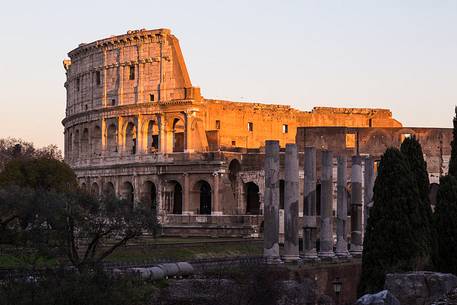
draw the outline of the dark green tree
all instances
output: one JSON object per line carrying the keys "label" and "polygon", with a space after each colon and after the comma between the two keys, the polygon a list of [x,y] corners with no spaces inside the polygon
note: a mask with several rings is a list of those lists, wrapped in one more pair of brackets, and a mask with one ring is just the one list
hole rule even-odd
{"label": "dark green tree", "polygon": [[457,177],[457,106],[455,109],[455,115],[453,119],[453,139],[451,142],[451,158],[450,158],[448,174]]}
{"label": "dark green tree", "polygon": [[13,159],[6,163],[3,170],[0,173],[0,187],[15,185],[20,187],[31,188],[37,190],[63,192],[75,189],[77,185],[76,177],[73,171],[67,164],[60,160],[51,157],[43,156],[39,157],[21,157]]}
{"label": "dark green tree", "polygon": [[422,233],[422,237],[424,244],[429,246],[425,249],[425,255],[431,257],[436,239],[432,221],[432,216],[433,214],[429,198],[430,185],[426,161],[424,160],[422,148],[418,140],[413,136],[404,140],[400,148],[401,153],[405,156],[418,189],[420,198],[419,206],[422,219],[420,226],[416,229],[420,233]]}
{"label": "dark green tree", "polygon": [[457,179],[453,176],[449,175],[440,178],[440,186],[437,195],[437,201],[434,218],[437,235],[437,245],[435,259],[435,265],[439,271],[457,274],[457,258],[456,254],[457,244]]}
{"label": "dark green tree", "polygon": [[429,260],[427,253],[428,246],[421,237],[423,233],[417,230],[422,224],[422,219],[419,208],[420,198],[419,192],[408,163],[403,154],[397,148],[388,148],[382,157],[374,187],[374,204],[370,211],[370,215],[365,233],[364,246],[362,261],[362,271],[359,289],[360,294],[379,291],[383,288],[386,273],[415,270],[422,267],[425,261]]}

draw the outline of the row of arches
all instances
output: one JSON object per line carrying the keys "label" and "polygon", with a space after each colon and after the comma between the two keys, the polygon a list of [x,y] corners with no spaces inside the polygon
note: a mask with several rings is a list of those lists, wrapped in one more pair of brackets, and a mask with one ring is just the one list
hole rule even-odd
{"label": "row of arches", "polygon": [[[67,150],[73,158],[78,158],[82,156],[100,156],[104,150],[108,155],[116,154],[121,152],[128,155],[135,155],[140,151],[144,153],[154,153],[160,150],[160,119],[154,119],[146,120],[138,129],[138,124],[136,119],[130,119],[118,129],[118,121],[113,121],[107,120],[107,126],[104,134],[99,124],[92,127],[77,128],[69,132],[67,143]],[[183,152],[185,147],[185,126],[184,119],[180,117],[172,119],[170,124],[166,128],[172,138],[171,139],[172,152]],[[102,140],[105,136],[105,141]]]}

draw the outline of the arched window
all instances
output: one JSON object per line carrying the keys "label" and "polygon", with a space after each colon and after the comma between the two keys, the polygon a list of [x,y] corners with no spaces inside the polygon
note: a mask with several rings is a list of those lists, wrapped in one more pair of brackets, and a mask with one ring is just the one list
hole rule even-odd
{"label": "arched window", "polygon": [[147,151],[153,153],[159,150],[159,132],[158,125],[156,121],[150,120],[148,124],[147,137]]}
{"label": "arched window", "polygon": [[121,195],[122,199],[123,199],[126,201],[130,208],[133,208],[134,202],[134,190],[133,185],[129,182],[124,182],[122,186]]}
{"label": "arched window", "polygon": [[107,182],[104,186],[103,194],[105,198],[112,198],[116,196],[115,190],[114,186],[112,182]]}
{"label": "arched window", "polygon": [[117,128],[115,124],[110,124],[107,130],[107,141],[108,151],[111,153],[117,153],[118,151],[118,143]]}
{"label": "arched window", "polygon": [[95,126],[92,133],[91,137],[92,149],[93,155],[98,156],[102,155],[101,154],[102,136],[101,129],[99,126]]}
{"label": "arched window", "polygon": [[185,143],[184,142],[184,121],[178,118],[175,118],[173,122],[173,152],[183,152]]}
{"label": "arched window", "polygon": [[87,155],[87,154],[89,151],[89,132],[87,128],[84,128],[81,138],[81,151],[82,155]]}
{"label": "arched window", "polygon": [[176,182],[174,187],[173,198],[173,214],[182,214],[182,189],[181,185],[177,182]]}
{"label": "arched window", "polygon": [[127,125],[125,133],[125,144],[124,142],[125,152],[128,154],[136,154],[136,144],[137,139],[136,126],[131,122],[130,121]]}
{"label": "arched window", "polygon": [[157,196],[156,187],[154,183],[150,181],[146,181],[143,185],[142,192],[142,201],[141,199],[142,204],[154,209],[156,208]]}
{"label": "arched window", "polygon": [[91,194],[96,197],[99,197],[100,195],[99,187],[97,183],[95,181],[93,184],[92,182],[91,190]]}
{"label": "arched window", "polygon": [[284,209],[284,199],[285,185],[285,181],[281,179],[279,185],[279,209]]}
{"label": "arched window", "polygon": [[194,188],[199,197],[199,214],[205,214],[210,215],[212,210],[212,204],[211,187],[208,182],[202,180],[198,182],[197,183]]}
{"label": "arched window", "polygon": [[73,154],[74,158],[78,158],[79,157],[80,141],[80,134],[79,130],[76,130],[75,133],[74,137],[74,141]]}

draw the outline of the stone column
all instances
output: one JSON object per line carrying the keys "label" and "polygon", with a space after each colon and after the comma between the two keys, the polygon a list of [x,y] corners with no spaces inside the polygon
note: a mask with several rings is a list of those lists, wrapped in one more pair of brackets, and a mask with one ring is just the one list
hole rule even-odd
{"label": "stone column", "polygon": [[353,156],[352,159],[351,187],[351,238],[350,253],[354,256],[361,256],[363,248],[362,237],[362,164],[360,156]]}
{"label": "stone column", "polygon": [[319,257],[324,258],[331,258],[335,256],[333,249],[333,155],[331,151],[326,151],[322,151],[321,185],[321,204],[320,227],[320,246]]}
{"label": "stone column", "polygon": [[337,161],[338,164],[337,171],[337,232],[336,255],[340,257],[346,257],[350,256],[348,251],[347,236],[347,199],[346,182],[346,178],[347,160],[345,156],[338,156]]}
{"label": "stone column", "polygon": [[316,214],[316,150],[312,147],[305,147],[304,156],[304,206],[303,213],[304,217],[303,238],[303,257],[306,259],[317,259],[316,244],[317,225]]}
{"label": "stone column", "polygon": [[211,214],[214,215],[222,215],[222,210],[220,204],[219,184],[219,174],[218,172],[214,172],[213,175],[213,188],[214,186],[213,195],[213,209]]}
{"label": "stone column", "polygon": [[183,174],[184,178],[183,201],[183,211],[182,211],[184,215],[191,215],[194,213],[190,211],[190,187],[189,176],[188,172]]}
{"label": "stone column", "polygon": [[284,261],[297,261],[299,258],[298,215],[299,185],[299,166],[297,148],[297,144],[286,144],[285,161],[285,194],[284,209],[285,217],[284,215],[285,222]]}
{"label": "stone column", "polygon": [[265,144],[265,179],[264,212],[264,256],[268,263],[274,263],[280,261],[279,252],[279,141],[267,140]]}
{"label": "stone column", "polygon": [[374,166],[374,159],[371,157],[366,157],[364,161],[365,165],[364,178],[364,200],[363,204],[364,210],[363,208],[364,219],[363,228],[364,228],[363,232],[365,232],[365,228],[366,228],[369,215],[369,211],[373,204],[373,191],[375,179]]}

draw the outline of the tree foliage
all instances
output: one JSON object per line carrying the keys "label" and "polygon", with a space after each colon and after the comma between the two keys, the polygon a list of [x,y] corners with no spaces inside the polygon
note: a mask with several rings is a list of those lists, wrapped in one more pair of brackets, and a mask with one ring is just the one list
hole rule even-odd
{"label": "tree foliage", "polygon": [[359,293],[374,292],[381,290],[383,286],[386,273],[406,271],[421,269],[429,260],[430,246],[423,237],[423,218],[420,211],[421,200],[416,182],[413,178],[409,164],[403,154],[398,149],[388,148],[382,157],[374,188],[374,204],[371,210],[365,233],[363,257],[362,262],[362,273],[359,288]]}
{"label": "tree foliage", "polygon": [[437,235],[437,244],[435,264],[439,271],[457,274],[457,258],[456,254],[457,242],[457,179],[453,176],[449,175],[440,178],[440,186],[437,195],[437,201],[434,218]]}

